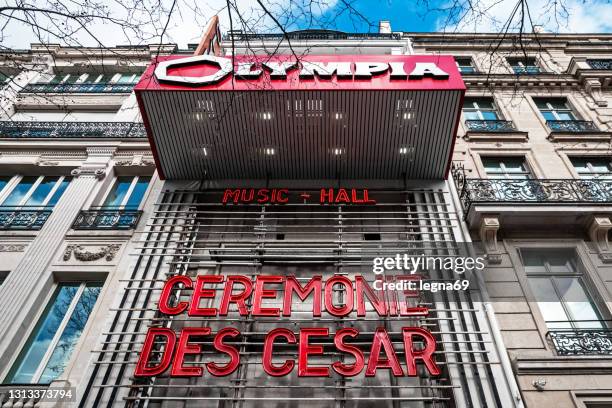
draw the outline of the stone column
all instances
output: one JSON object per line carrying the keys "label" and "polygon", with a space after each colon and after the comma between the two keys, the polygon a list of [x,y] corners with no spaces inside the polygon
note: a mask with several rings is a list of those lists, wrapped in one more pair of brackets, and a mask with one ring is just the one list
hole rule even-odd
{"label": "stone column", "polygon": [[28,247],[21,261],[9,275],[0,289],[0,359],[0,367],[5,367],[16,352],[20,342],[27,334],[35,314],[45,305],[41,304],[48,295],[48,283],[52,280],[51,271],[47,268],[59,250],[72,223],[99,181],[107,172],[107,165],[117,148],[110,144],[106,146],[87,147],[88,157],[81,167],[72,171],[73,179],[42,228]]}

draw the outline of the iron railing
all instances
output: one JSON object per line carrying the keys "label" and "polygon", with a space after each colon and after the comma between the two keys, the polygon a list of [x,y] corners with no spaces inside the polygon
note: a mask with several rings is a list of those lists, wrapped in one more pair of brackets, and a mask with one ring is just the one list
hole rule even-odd
{"label": "iron railing", "polygon": [[103,83],[83,83],[61,84],[39,83],[41,84],[27,84],[20,92],[29,93],[130,93],[135,85],[135,84]]}
{"label": "iron railing", "polygon": [[39,206],[33,207],[24,206],[14,207],[8,207],[0,206],[0,230],[40,230],[52,212],[52,207],[43,207]]}
{"label": "iron railing", "polygon": [[113,207],[93,207],[87,210],[81,210],[73,223],[72,228],[76,230],[129,230],[135,228],[143,211],[138,210]]}
{"label": "iron railing", "polygon": [[454,165],[453,176],[460,196],[460,200],[467,214],[473,203],[527,204],[534,203],[556,204],[571,203],[612,204],[612,180],[584,179],[468,179],[460,167]]}
{"label": "iron railing", "polygon": [[550,130],[554,132],[583,133],[581,132],[598,132],[599,130],[594,123],[590,121],[578,120],[559,120],[555,121],[549,120],[546,123]]}
{"label": "iron railing", "polygon": [[557,329],[549,331],[548,335],[558,355],[564,356],[589,355],[612,355],[612,329],[606,328],[599,328],[595,329]]}
{"label": "iron railing", "polygon": [[612,59],[587,59],[586,63],[587,62],[589,66],[593,69],[600,70],[612,70]]}
{"label": "iron railing", "polygon": [[470,131],[485,132],[516,132],[517,130],[515,126],[512,121],[502,120],[466,120],[465,123],[467,127]]}
{"label": "iron railing", "polygon": [[403,36],[399,33],[346,33],[337,31],[317,30],[305,30],[301,31],[289,32],[285,34],[281,33],[253,33],[231,32],[225,35],[223,39],[226,41],[234,40],[235,41],[251,41],[255,40],[272,41],[281,41],[285,39],[294,40],[401,40]]}
{"label": "iron railing", "polygon": [[143,123],[121,122],[79,122],[7,121],[0,121],[0,138],[146,138],[146,132]]}
{"label": "iron railing", "polygon": [[513,72],[518,75],[536,75],[542,73],[542,72],[539,67],[535,66],[512,66]]}

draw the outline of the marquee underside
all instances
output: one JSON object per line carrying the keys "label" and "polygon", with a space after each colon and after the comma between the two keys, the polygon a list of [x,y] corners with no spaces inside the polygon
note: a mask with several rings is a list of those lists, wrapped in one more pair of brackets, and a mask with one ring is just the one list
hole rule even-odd
{"label": "marquee underside", "polygon": [[231,91],[192,90],[136,91],[161,175],[169,179],[337,179],[439,179],[445,177],[452,151],[463,90],[436,90],[266,91],[235,92]]}

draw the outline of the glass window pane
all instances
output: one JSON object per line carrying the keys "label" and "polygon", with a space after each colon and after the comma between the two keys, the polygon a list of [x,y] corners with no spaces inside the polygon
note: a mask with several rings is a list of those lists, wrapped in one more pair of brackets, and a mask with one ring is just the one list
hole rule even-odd
{"label": "glass window pane", "polygon": [[466,120],[480,120],[480,117],[477,111],[468,111],[464,112]]}
{"label": "glass window pane", "polygon": [[545,111],[547,112],[542,112],[543,117],[548,121],[552,121],[557,120],[557,119],[554,114],[554,113],[550,111]]}
{"label": "glass window pane", "polygon": [[528,279],[529,285],[544,319],[547,323],[547,327],[556,329],[563,328],[571,328],[571,324],[567,321],[571,320],[566,313],[559,298],[554,289],[551,279],[547,277],[537,278],[532,277]]}
{"label": "glass window pane", "polygon": [[557,289],[564,301],[573,321],[575,321],[574,326],[578,328],[602,328],[601,318],[599,314],[587,293],[583,285],[582,279],[578,277],[555,277],[554,279]]}
{"label": "glass window pane", "polygon": [[127,202],[126,207],[136,209],[140,204],[150,181],[151,177],[139,177],[139,178]]}
{"label": "glass window pane", "polygon": [[2,192],[2,191],[6,185],[7,185],[11,178],[11,177],[6,176],[8,177],[0,177],[0,192]]}
{"label": "glass window pane", "polygon": [[21,202],[25,197],[28,192],[33,186],[38,177],[34,176],[29,176],[27,177],[23,177],[19,183],[13,189],[6,199],[2,203],[3,206],[15,206],[20,205]]}
{"label": "glass window pane", "polygon": [[42,205],[54,186],[59,181],[59,176],[55,176],[53,177],[44,177],[25,204],[31,206],[38,206]]}
{"label": "glass window pane", "polygon": [[63,372],[77,343],[93,309],[101,289],[101,283],[92,283],[87,285],[79,299],[73,312],[63,331],[55,348],[38,382],[41,383],[48,383],[60,376]]}
{"label": "glass window pane", "polygon": [[496,112],[494,111],[483,111],[482,113],[484,121],[485,120],[498,120],[499,118]]}
{"label": "glass window pane", "polygon": [[59,326],[67,311],[69,306],[77,292],[79,286],[78,282],[69,284],[63,284],[58,287],[53,298],[49,304],[31,336],[21,353],[17,361],[8,376],[6,381],[10,383],[30,383],[39,365],[59,327]]}
{"label": "glass window pane", "polygon": [[55,206],[61,197],[68,186],[71,180],[71,178],[69,177],[65,177],[47,204],[47,206]]}
{"label": "glass window pane", "polygon": [[110,206],[117,207],[121,205],[126,196],[132,182],[133,177],[124,176],[118,177],[111,191],[107,197],[105,201],[104,206]]}

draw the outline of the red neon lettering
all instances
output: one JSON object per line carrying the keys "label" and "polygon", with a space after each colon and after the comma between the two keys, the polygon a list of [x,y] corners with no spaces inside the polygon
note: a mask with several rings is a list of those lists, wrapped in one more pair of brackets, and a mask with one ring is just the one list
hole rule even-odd
{"label": "red neon lettering", "polygon": [[217,308],[200,308],[199,306],[201,298],[215,298],[215,289],[205,289],[204,285],[208,283],[214,284],[223,282],[224,277],[220,275],[199,275],[196,280],[190,306],[188,312],[188,316],[207,316],[209,317],[217,315]]}
{"label": "red neon lettering", "polygon": [[313,366],[308,366],[308,355],[323,355],[323,347],[319,345],[314,346],[309,344],[309,338],[312,336],[329,336],[329,328],[302,328],[300,331],[300,336],[298,356],[299,357],[298,366],[298,377],[329,377],[329,367]]}
{"label": "red neon lettering", "polygon": [[358,375],[364,369],[364,358],[363,354],[359,348],[355,346],[349,345],[344,342],[344,337],[358,337],[359,331],[353,328],[342,328],[335,333],[334,344],[339,351],[344,352],[352,356],[356,361],[352,364],[345,364],[339,361],[333,363],[332,367],[334,371],[343,376],[349,377]]}
{"label": "red neon lettering", "polygon": [[290,359],[286,360],[281,366],[275,366],[273,363],[273,346],[274,342],[277,337],[282,337],[286,339],[288,343],[293,344],[297,342],[296,338],[293,332],[284,328],[276,328],[269,332],[265,338],[262,360],[262,364],[265,372],[270,375],[276,377],[288,375],[293,369],[295,365],[295,361]]}
{"label": "red neon lettering", "polygon": [[284,278],[280,276],[257,276],[253,298],[252,315],[255,316],[261,316],[276,317],[280,316],[280,308],[261,308],[262,298],[276,298],[277,290],[273,289],[264,289],[264,285],[267,283],[283,283]]}
{"label": "red neon lettering", "polygon": [[190,337],[195,336],[203,336],[211,334],[211,329],[207,327],[186,327],[181,330],[180,336],[171,371],[171,376],[176,377],[197,377],[202,375],[203,371],[202,367],[194,366],[185,367],[183,364],[186,355],[195,354],[199,354],[201,351],[201,344],[189,344]]}
{"label": "red neon lettering", "polygon": [[351,202],[348,195],[347,191],[345,189],[341,188],[338,192],[335,199],[335,203],[349,203]]}
{"label": "red neon lettering", "polygon": [[373,289],[368,284],[362,276],[357,275],[355,277],[357,312],[357,316],[362,317],[366,316],[365,299],[367,297],[379,316],[387,316],[387,305],[384,296],[384,291],[381,290],[381,297],[377,296]]}
{"label": "red neon lettering", "polygon": [[231,200],[234,204],[238,203],[240,198],[240,190],[238,189],[235,190],[227,189],[224,192],[222,202],[224,204],[228,203]]}
{"label": "red neon lettering", "polygon": [[233,346],[225,344],[223,341],[225,337],[237,337],[240,333],[237,329],[229,327],[231,328],[225,328],[219,331],[214,340],[214,346],[217,351],[227,354],[230,359],[224,366],[213,362],[206,363],[207,370],[214,376],[226,376],[231,374],[238,368],[240,361],[240,356],[238,350]]}
{"label": "red neon lettering", "polygon": [[[143,347],[140,354],[134,373],[134,377],[149,377],[156,376],[163,373],[167,369],[171,362],[172,358],[172,354],[176,341],[176,336],[173,330],[166,328],[149,328],[145,338]],[[165,348],[159,362],[154,366],[149,366],[148,363],[150,359],[156,337],[164,337]]]}
{"label": "red neon lettering", "polygon": [[292,294],[295,293],[301,301],[305,301],[311,292],[313,295],[313,300],[312,304],[313,308],[313,317],[321,317],[321,304],[322,282],[322,276],[318,275],[312,277],[305,287],[302,287],[294,276],[289,276],[286,278],[284,294],[283,309],[283,316],[291,316],[292,302]]}
{"label": "red neon lettering", "polygon": [[[350,314],[353,309],[354,302],[353,287],[352,282],[347,277],[341,276],[335,276],[326,281],[325,286],[325,305],[327,312],[338,317],[342,317]],[[344,306],[337,307],[333,303],[334,295],[333,297],[334,290],[333,285],[342,285],[346,294],[344,298],[345,302]]]}
{"label": "red neon lettering", "polygon": [[[391,341],[386,330],[380,326],[376,330],[370,352],[369,360],[367,366],[365,374],[367,376],[375,376],[377,368],[390,368],[395,376],[403,376],[403,372]],[[387,357],[381,357],[380,353],[383,348]]]}
{"label": "red neon lettering", "polygon": [[[223,316],[227,316],[230,303],[235,303],[237,306],[241,316],[248,316],[249,311],[245,301],[251,295],[252,289],[252,283],[250,279],[245,276],[237,275],[229,275],[224,288],[222,299],[219,310],[219,315]],[[243,291],[237,294],[233,294],[234,286],[235,283],[241,283],[244,287]]]}
{"label": "red neon lettering", "polygon": [[[416,360],[422,360],[431,376],[439,376],[441,372],[433,357],[436,347],[436,341],[432,334],[427,330],[417,327],[403,327],[402,329],[407,367],[407,376],[417,376]],[[424,348],[420,350],[415,350],[412,338],[414,336],[418,336],[424,339]]]}
{"label": "red neon lettering", "polygon": [[181,313],[186,310],[188,306],[188,302],[178,302],[176,306],[172,306],[169,304],[173,289],[176,284],[183,283],[186,288],[191,288],[193,284],[192,280],[186,276],[174,276],[169,279],[165,283],[160,296],[159,301],[159,306],[158,307],[160,312],[167,315],[177,315]]}

